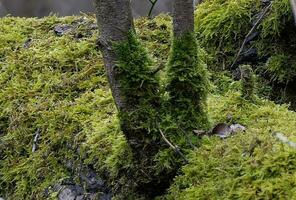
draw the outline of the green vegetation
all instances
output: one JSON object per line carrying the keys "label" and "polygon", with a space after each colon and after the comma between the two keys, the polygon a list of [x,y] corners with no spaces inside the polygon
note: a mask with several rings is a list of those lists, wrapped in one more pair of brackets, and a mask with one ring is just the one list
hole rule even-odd
{"label": "green vegetation", "polygon": [[241,94],[242,92],[242,97],[247,100],[254,100],[255,88],[255,82],[254,78],[253,71],[250,65],[241,65],[240,67],[241,79],[242,85],[242,89]]}
{"label": "green vegetation", "polygon": [[277,105],[269,101],[261,100],[255,105],[247,101],[242,101],[238,92],[231,91],[224,95],[215,95],[210,98],[208,103],[209,107],[209,114],[215,122],[225,122],[227,115],[231,115],[234,122],[244,124],[247,128],[247,132],[237,134],[226,140],[222,140],[217,137],[204,137],[201,142],[202,144],[199,149],[193,151],[188,155],[190,163],[184,167],[180,176],[176,178],[174,183],[167,198],[176,200],[181,199],[187,200],[204,199],[295,199],[296,189],[296,153],[295,149],[283,144],[272,136],[273,131],[279,131],[285,134],[291,141],[296,141],[296,134],[295,130],[296,120],[296,113],[287,110],[287,107]]}
{"label": "green vegetation", "polygon": [[[126,191],[120,191],[132,195],[129,189],[134,187],[129,176],[135,172],[132,153],[122,133],[116,109],[106,79],[101,56],[95,46],[97,31],[93,28],[95,21],[92,16],[71,17],[61,18],[52,16],[42,19],[28,19],[7,17],[0,20],[0,196],[9,199],[46,199],[45,189],[71,176],[77,182],[74,171],[66,168],[66,162],[72,162],[74,167],[83,163],[91,166],[106,179],[116,195],[120,185],[126,185]],[[280,131],[292,141],[296,141],[296,114],[284,105],[280,105],[256,97],[256,101],[247,101],[241,97],[241,83],[232,79],[227,71],[209,74],[213,84],[204,89],[195,86],[194,81],[201,80],[206,82],[205,77],[196,76],[201,70],[204,74],[205,62],[211,70],[227,68],[249,29],[254,16],[262,7],[259,2],[252,0],[208,0],[196,10],[196,33],[201,49],[192,43],[192,62],[188,67],[195,66],[197,71],[188,69],[181,63],[172,64],[172,60],[184,55],[178,53],[187,40],[172,41],[181,48],[173,53],[167,69],[169,74],[164,78],[162,70],[154,76],[137,77],[139,71],[131,71],[131,82],[123,79],[123,84],[127,85],[125,92],[132,98],[137,97],[143,102],[161,100],[160,111],[142,110],[148,116],[133,128],[150,128],[153,137],[157,138],[155,122],[159,120],[160,126],[172,143],[179,145],[189,161],[178,174],[166,195],[158,198],[166,199],[296,199],[296,151],[272,137],[273,131]],[[269,54],[272,56],[266,64],[262,64],[263,71],[267,70],[275,80],[282,82],[293,79],[294,47],[287,45],[295,41],[294,30],[289,28],[293,23],[288,0],[277,0],[274,5],[271,12],[260,27],[260,37],[251,45],[258,48],[261,56]],[[151,20],[141,18],[135,21],[139,42],[131,35],[129,43],[136,44],[131,50],[124,43],[118,47],[120,55],[126,58],[128,62],[118,63],[123,74],[129,71],[132,63],[136,60],[144,68],[138,69],[149,73],[165,66],[170,49],[170,17],[163,15]],[[214,136],[200,139],[186,130],[187,137],[178,137],[185,133],[177,127],[181,124],[176,119],[195,115],[194,109],[208,111],[209,124],[224,122],[231,116],[231,121],[247,126],[247,131],[222,140]],[[182,97],[198,93],[197,100],[205,101],[205,90],[211,91],[204,108],[189,106],[185,113],[179,113],[180,106],[169,100],[174,96],[163,91],[167,86],[172,92],[180,86],[174,82],[177,73],[179,80],[191,83],[194,87],[188,88],[178,95]],[[163,149],[155,156],[156,177],[163,171],[173,172],[177,165],[184,164],[180,158],[160,140]],[[64,35],[58,37],[54,32],[54,27],[63,24],[71,25],[72,29]],[[36,132],[40,132],[37,151],[31,152]],[[137,47],[138,42],[144,43],[153,59],[146,57],[146,50]],[[200,122],[194,122],[192,117],[190,126],[184,129],[200,128]],[[143,93],[151,92],[151,98],[143,100]],[[189,71],[190,77],[183,75],[183,69]],[[262,81],[256,74],[253,80]],[[133,93],[129,88],[136,88],[138,92]],[[171,105],[175,110],[165,110]],[[155,116],[158,111],[160,115]],[[159,91],[154,90],[159,87]]]}
{"label": "green vegetation", "polygon": [[198,48],[194,33],[186,33],[180,38],[174,39],[167,69],[167,84],[166,88],[169,94],[169,107],[171,107],[170,116],[185,130],[192,130],[196,128],[203,129],[209,128],[209,124],[207,115],[205,111],[206,107],[206,101],[209,90],[209,85],[208,76],[205,65],[199,57]]}
{"label": "green vegetation", "polygon": [[[251,29],[263,8],[263,4],[258,0],[209,0],[197,7],[196,14],[196,28],[197,36],[200,42],[212,59],[209,65],[211,69],[218,69],[222,70],[227,69],[231,66],[235,56],[247,34]],[[264,63],[258,63],[260,67],[270,72],[275,80],[283,82],[290,81],[295,78],[294,55],[295,49],[292,45],[295,41],[295,33],[294,22],[289,0],[278,0],[273,3],[271,10],[267,15],[261,24],[258,29],[259,35],[254,41],[247,45],[246,50],[253,48],[257,48],[259,58],[266,56],[272,56],[266,66]]]}

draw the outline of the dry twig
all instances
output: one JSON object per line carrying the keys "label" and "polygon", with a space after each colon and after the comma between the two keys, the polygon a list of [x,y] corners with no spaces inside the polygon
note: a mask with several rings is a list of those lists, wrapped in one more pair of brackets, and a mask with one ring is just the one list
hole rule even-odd
{"label": "dry twig", "polygon": [[164,140],[175,152],[176,153],[182,157],[187,164],[188,162],[188,161],[184,154],[180,151],[179,147],[172,144],[165,136],[161,129],[159,129],[160,132],[162,137]]}
{"label": "dry twig", "polygon": [[272,2],[266,7],[265,8],[257,20],[249,32],[246,36],[237,54],[236,55],[234,60],[230,68],[231,69],[233,68],[242,52],[248,40],[248,39],[255,31],[260,24],[261,22],[264,18],[272,6],[273,2]]}

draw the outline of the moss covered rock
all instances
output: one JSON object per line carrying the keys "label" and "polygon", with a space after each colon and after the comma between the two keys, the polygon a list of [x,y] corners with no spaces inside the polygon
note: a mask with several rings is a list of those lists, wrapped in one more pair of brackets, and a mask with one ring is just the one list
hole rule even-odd
{"label": "moss covered rock", "polygon": [[[94,16],[87,16],[59,18],[53,16],[40,19],[31,19],[7,17],[0,19],[0,146],[0,196],[6,199],[56,199],[56,192],[50,195],[46,191],[56,184],[71,179],[79,185],[80,181],[77,175],[81,165],[88,165],[107,181],[116,197],[118,185],[127,185],[125,193],[136,199],[129,190],[129,184],[133,184],[126,175],[133,170],[131,151],[121,133],[116,109],[106,80],[101,56],[95,45],[97,34]],[[262,198],[266,199],[295,198],[295,150],[275,140],[270,134],[274,131],[280,131],[295,142],[296,136],[294,128],[296,124],[296,113],[288,110],[286,106],[280,106],[266,100],[258,100],[255,104],[241,98],[239,82],[235,82],[223,73],[214,76],[213,94],[208,97],[209,115],[212,124],[226,121],[228,115],[232,116],[232,120],[247,126],[247,132],[224,140],[213,137],[205,137],[201,140],[190,134],[188,138],[170,138],[174,133],[166,134],[174,144],[186,144],[190,142],[200,148],[192,149],[191,145],[183,145],[182,149],[189,161],[171,187],[169,194],[159,198],[178,199],[231,199],[235,198],[250,199]],[[160,16],[152,20],[141,18],[136,21],[136,27],[140,40],[147,48],[154,60],[154,70],[165,66],[170,47],[170,17]],[[162,164],[158,168],[174,169],[177,160],[172,150],[168,148],[160,153],[156,159]],[[211,61],[203,50],[200,57],[207,63]],[[33,143],[37,144],[37,149],[32,151]],[[34,142],[36,134],[40,135],[38,141]],[[202,7],[206,9],[207,1]],[[213,5],[212,10],[219,9]],[[56,26],[60,27],[57,34]],[[72,167],[66,167],[70,162]],[[201,34],[198,28],[197,35]],[[207,45],[203,44],[207,50]]]}

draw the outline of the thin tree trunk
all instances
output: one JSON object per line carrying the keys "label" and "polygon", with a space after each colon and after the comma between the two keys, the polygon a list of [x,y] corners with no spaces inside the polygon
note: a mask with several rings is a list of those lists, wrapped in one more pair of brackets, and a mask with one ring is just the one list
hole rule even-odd
{"label": "thin tree trunk", "polygon": [[179,37],[185,33],[192,32],[194,31],[194,0],[176,0],[174,1],[173,10],[173,27],[174,37]]}
{"label": "thin tree trunk", "polygon": [[295,27],[296,25],[296,0],[290,0],[290,4],[291,6],[294,19]]}
{"label": "thin tree trunk", "polygon": [[[134,28],[131,9],[130,0],[95,0],[97,18],[99,30],[99,39],[98,43],[103,56],[106,71],[114,100],[119,111],[119,116],[121,125],[121,129],[133,153],[133,168],[123,172],[123,176],[129,177],[128,183],[124,183],[124,185],[119,186],[120,190],[129,187],[137,193],[147,197],[147,199],[152,199],[151,197],[158,194],[159,188],[157,184],[160,178],[156,176],[154,168],[155,162],[154,158],[161,146],[156,140],[161,137],[155,131],[158,115],[157,110],[159,106],[159,83],[157,78],[151,75],[150,66],[150,61],[146,51],[137,40],[136,34],[132,34]],[[127,196],[121,199],[128,199],[129,194],[121,194]]]}
{"label": "thin tree trunk", "polygon": [[170,95],[171,114],[181,128],[187,131],[191,131],[197,127],[201,129],[206,129],[209,125],[205,107],[206,107],[206,99],[209,85],[208,83],[206,67],[200,62],[198,55],[198,47],[194,32],[194,0],[174,0],[173,13],[173,28],[174,38],[171,49],[170,57],[167,69],[167,81],[168,79],[167,90]]}
{"label": "thin tree trunk", "polygon": [[120,82],[118,77],[118,73],[115,68],[116,63],[118,60],[112,46],[112,42],[121,42],[127,40],[127,36],[129,31],[134,29],[131,9],[130,0],[95,0],[96,12],[99,30],[99,45],[101,49],[103,56],[105,67],[112,93],[114,99],[118,110],[123,111],[127,109],[127,105],[121,92],[120,86]]}

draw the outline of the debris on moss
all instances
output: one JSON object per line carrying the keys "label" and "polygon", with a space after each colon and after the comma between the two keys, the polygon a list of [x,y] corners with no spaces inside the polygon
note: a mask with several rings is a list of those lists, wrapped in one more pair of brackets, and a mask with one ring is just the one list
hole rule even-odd
{"label": "debris on moss", "polygon": [[240,99],[240,93],[234,92],[230,92],[224,96],[216,95],[210,97],[209,102],[209,114],[215,122],[225,121],[228,115],[232,116],[233,121],[246,125],[247,129],[246,133],[237,134],[230,138],[222,140],[217,137],[203,137],[201,147],[193,151],[188,155],[189,159],[189,164],[183,168],[182,175],[176,178],[174,183],[166,199],[182,199],[186,200],[201,199],[294,199],[296,194],[295,185],[296,187],[296,170],[295,165],[296,151],[289,146],[278,141],[271,135],[275,131],[279,131],[285,133],[294,142],[296,138],[295,125],[296,125],[295,112],[290,111],[284,106],[277,105],[269,101],[263,100],[257,105],[247,101],[242,102]]}

